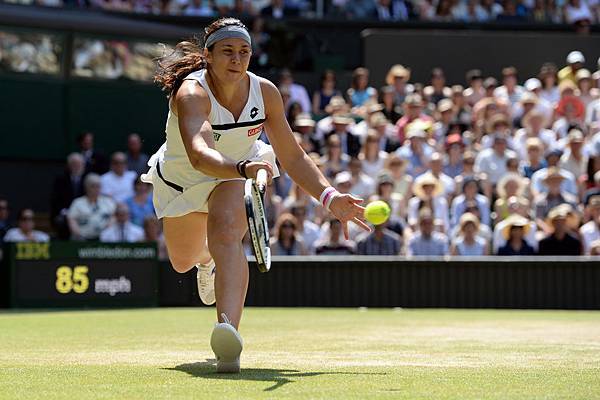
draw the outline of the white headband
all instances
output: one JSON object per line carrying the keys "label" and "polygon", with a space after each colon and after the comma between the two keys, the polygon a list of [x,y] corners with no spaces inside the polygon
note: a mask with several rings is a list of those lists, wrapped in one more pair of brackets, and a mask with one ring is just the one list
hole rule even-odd
{"label": "white headband", "polygon": [[232,38],[237,38],[245,40],[251,46],[251,39],[249,34],[246,29],[236,25],[230,25],[221,28],[209,35],[207,39],[206,38],[205,48],[208,48],[214,44],[218,41],[225,39]]}

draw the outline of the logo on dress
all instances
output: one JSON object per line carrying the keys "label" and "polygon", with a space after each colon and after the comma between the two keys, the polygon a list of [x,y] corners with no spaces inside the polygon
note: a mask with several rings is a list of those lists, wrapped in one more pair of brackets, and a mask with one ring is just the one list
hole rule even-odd
{"label": "logo on dress", "polygon": [[258,114],[258,108],[254,107],[253,107],[250,112],[250,117],[254,119]]}
{"label": "logo on dress", "polygon": [[262,132],[263,126],[262,124],[259,126],[248,130],[248,134],[247,135],[248,137],[253,136],[261,132]]}
{"label": "logo on dress", "polygon": [[219,133],[213,132],[213,135],[214,141],[217,141],[215,142],[219,141],[219,140],[221,136],[221,134]]}

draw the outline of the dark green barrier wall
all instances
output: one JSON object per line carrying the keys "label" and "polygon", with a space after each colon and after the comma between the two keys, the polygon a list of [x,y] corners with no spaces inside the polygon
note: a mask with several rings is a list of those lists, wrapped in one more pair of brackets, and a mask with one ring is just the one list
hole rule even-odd
{"label": "dark green barrier wall", "polygon": [[[394,258],[369,259],[365,257],[335,258],[310,257],[300,258],[277,259],[269,273],[261,274],[251,265],[250,282],[246,304],[250,306],[360,307],[396,307],[493,308],[588,309],[600,309],[600,260],[585,259],[532,258],[526,259],[507,258],[469,259],[448,261],[438,260],[425,260],[419,261]],[[200,301],[195,292],[195,273],[175,274],[166,262],[161,268],[161,305],[199,305]]]}
{"label": "dark green barrier wall", "polygon": [[63,160],[67,153],[75,149],[77,135],[88,129],[96,134],[96,146],[108,153],[125,149],[127,135],[132,132],[137,132],[143,137],[145,152],[153,153],[164,140],[164,128],[168,110],[166,97],[155,85],[127,82],[74,80],[70,81],[31,79],[3,76],[0,80],[0,118],[3,122],[0,135],[0,157],[15,159]]}

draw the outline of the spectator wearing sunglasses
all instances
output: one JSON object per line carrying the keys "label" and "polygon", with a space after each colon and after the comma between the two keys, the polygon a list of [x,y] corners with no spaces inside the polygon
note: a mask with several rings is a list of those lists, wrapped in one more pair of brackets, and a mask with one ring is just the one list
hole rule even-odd
{"label": "spectator wearing sunglasses", "polygon": [[35,216],[33,210],[26,208],[18,212],[17,227],[8,230],[4,238],[4,242],[48,242],[50,238],[46,233],[34,229],[35,227],[35,222],[34,220]]}

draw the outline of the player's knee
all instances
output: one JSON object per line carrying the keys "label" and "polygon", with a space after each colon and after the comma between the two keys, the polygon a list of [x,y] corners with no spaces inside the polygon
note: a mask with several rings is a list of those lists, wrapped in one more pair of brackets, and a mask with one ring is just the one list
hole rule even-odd
{"label": "player's knee", "polygon": [[185,273],[187,272],[195,266],[196,261],[190,259],[182,258],[170,257],[170,259],[172,267],[176,272],[181,273]]}

